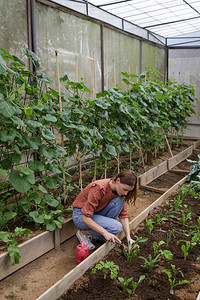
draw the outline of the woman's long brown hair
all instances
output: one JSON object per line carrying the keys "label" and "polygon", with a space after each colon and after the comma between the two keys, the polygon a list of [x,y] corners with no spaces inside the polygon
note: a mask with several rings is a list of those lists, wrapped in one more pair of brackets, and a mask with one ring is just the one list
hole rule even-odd
{"label": "woman's long brown hair", "polygon": [[126,170],[119,173],[113,178],[113,181],[115,181],[119,178],[120,179],[120,183],[125,184],[134,188],[130,191],[128,193],[125,197],[125,200],[126,202],[131,204],[135,204],[135,202],[137,198],[137,177],[134,172],[130,170]]}

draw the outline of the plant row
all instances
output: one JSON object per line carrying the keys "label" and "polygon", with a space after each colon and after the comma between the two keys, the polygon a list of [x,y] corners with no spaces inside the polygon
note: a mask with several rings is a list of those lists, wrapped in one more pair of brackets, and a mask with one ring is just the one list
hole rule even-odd
{"label": "plant row", "polygon": [[[145,280],[152,270],[158,269],[160,267],[161,272],[168,278],[170,294],[174,294],[175,288],[181,285],[190,283],[188,280],[184,279],[184,275],[180,267],[173,261],[174,257],[173,252],[169,250],[169,244],[173,245],[170,249],[177,247],[179,247],[179,257],[185,261],[187,260],[190,253],[192,252],[196,254],[196,263],[200,263],[200,258],[198,250],[200,247],[200,218],[197,213],[197,218],[193,218],[193,222],[191,222],[193,213],[192,212],[191,207],[184,203],[184,199],[187,197],[191,197],[196,205],[196,211],[200,205],[200,194],[191,187],[182,186],[178,192],[172,203],[168,202],[168,207],[150,218],[146,218],[146,228],[148,232],[148,237],[141,237],[135,236],[135,242],[132,246],[129,242],[128,247],[123,244],[123,255],[127,263],[127,269],[129,263],[138,259],[142,260],[140,266],[145,270],[143,274],[138,276],[135,272],[130,278],[118,276],[120,270],[119,266],[112,261],[102,261],[95,266],[92,270],[92,274],[95,274],[99,269],[104,275],[104,279],[109,276],[112,279],[118,279],[120,285],[123,290],[124,294],[133,294],[139,284],[145,284]],[[144,243],[144,248],[146,242],[150,239],[153,232],[158,229],[164,233],[165,233],[165,240],[154,240],[152,244],[152,252],[147,255],[149,256],[139,256],[141,249],[140,243]],[[173,224],[174,220],[176,222],[177,226],[168,231],[164,230],[166,228],[162,225],[165,223]],[[177,240],[178,233],[184,237]],[[167,268],[164,262],[167,262],[168,267]]]}

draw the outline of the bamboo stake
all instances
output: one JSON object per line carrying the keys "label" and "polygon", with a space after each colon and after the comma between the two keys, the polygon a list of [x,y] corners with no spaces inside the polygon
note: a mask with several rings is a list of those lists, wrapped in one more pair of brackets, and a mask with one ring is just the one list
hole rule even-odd
{"label": "bamboo stake", "polygon": [[76,158],[79,165],[79,178],[80,188],[82,192],[82,167],[81,158],[81,154],[79,150],[78,151],[76,154]]}
{"label": "bamboo stake", "polygon": [[107,177],[107,160],[105,160],[105,180]]}
{"label": "bamboo stake", "polygon": [[120,171],[120,166],[119,168],[120,162],[119,150],[117,153],[117,164],[118,174]]}
{"label": "bamboo stake", "polygon": [[[61,94],[60,79],[59,71],[58,58],[58,53],[59,52],[55,51],[56,59],[57,75],[58,84],[59,98],[59,107],[61,113],[62,111],[62,107]],[[64,139],[63,134],[61,134],[61,135],[61,144],[64,150]],[[65,193],[66,188],[65,184],[64,186],[63,184],[63,190]],[[65,181],[65,173],[63,173],[63,178]],[[62,157],[64,157],[64,151],[62,153]],[[64,204],[66,204],[66,199],[64,199]]]}
{"label": "bamboo stake", "polygon": [[128,62],[128,71],[129,75],[131,72],[130,66],[130,62]]}
{"label": "bamboo stake", "polygon": [[166,135],[164,135],[168,148],[171,156],[173,156],[173,154],[171,150],[171,147],[170,146]]}
{"label": "bamboo stake", "polygon": [[132,161],[132,150],[130,148],[129,157],[129,164],[130,166],[129,167],[131,171]]}
{"label": "bamboo stake", "polygon": [[95,156],[94,163],[95,163],[94,168],[94,176],[93,180],[96,181],[96,177],[97,171],[96,173],[97,169],[97,165],[96,158]]}
{"label": "bamboo stake", "polygon": [[142,160],[143,168],[146,169],[145,165],[144,158],[142,150],[140,140],[139,143],[139,153]]}
{"label": "bamboo stake", "polygon": [[96,65],[95,54],[93,51],[93,55],[94,67],[94,97],[96,97],[96,92],[97,94],[96,87]]}

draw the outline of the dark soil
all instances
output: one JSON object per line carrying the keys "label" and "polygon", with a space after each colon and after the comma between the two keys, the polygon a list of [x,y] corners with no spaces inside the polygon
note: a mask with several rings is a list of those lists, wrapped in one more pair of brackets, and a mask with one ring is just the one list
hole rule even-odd
{"label": "dark soil", "polygon": [[[106,299],[143,299],[148,300],[152,299],[159,300],[175,299],[188,300],[196,300],[200,287],[200,263],[197,262],[197,259],[200,255],[200,243],[189,250],[189,254],[185,261],[181,246],[186,243],[180,242],[178,246],[176,241],[183,240],[192,240],[188,233],[190,225],[198,225],[197,220],[200,215],[200,197],[195,199],[187,195],[182,205],[188,205],[191,209],[192,215],[191,220],[187,221],[186,226],[182,226],[182,222],[171,217],[172,214],[166,213],[165,208],[168,212],[170,206],[174,203],[174,199],[168,200],[169,204],[164,204],[158,208],[154,209],[149,218],[155,221],[153,230],[151,234],[148,231],[145,222],[142,223],[135,234],[139,237],[147,237],[148,241],[144,243],[140,243],[140,253],[132,262],[126,262],[122,247],[118,245],[104,258],[104,261],[112,261],[119,266],[118,276],[128,278],[133,277],[134,281],[138,281],[141,275],[146,275],[145,279],[140,283],[136,289],[136,294],[123,293],[120,282],[116,279],[112,280],[107,275],[106,281],[103,277],[103,272],[98,270],[96,274],[91,273],[92,267],[77,281],[73,285],[68,292],[59,299],[75,300]],[[162,256],[158,267],[150,271],[142,267],[145,261],[138,256],[147,258],[150,253],[154,258],[153,243],[154,242],[165,241],[164,245],[160,246],[160,249],[165,249],[170,250],[173,254],[173,260],[167,262]],[[170,286],[167,275],[162,271],[165,269],[171,269],[171,264],[175,265],[176,269],[180,268],[184,275],[184,279],[178,274],[177,281],[185,279],[190,281],[190,284],[179,285],[174,288],[174,295],[170,294]],[[161,224],[157,224],[156,214],[165,213],[169,221],[162,221]],[[173,229],[174,231],[170,243],[166,246],[167,233]],[[185,206],[182,206],[181,210],[185,210]],[[129,287],[131,290],[131,283]]]}

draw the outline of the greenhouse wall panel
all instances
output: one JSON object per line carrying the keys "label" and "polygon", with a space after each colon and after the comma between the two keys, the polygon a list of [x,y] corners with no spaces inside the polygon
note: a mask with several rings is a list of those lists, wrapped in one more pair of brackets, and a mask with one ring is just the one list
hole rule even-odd
{"label": "greenhouse wall panel", "polygon": [[104,83],[106,89],[116,86],[116,84],[123,88],[127,87],[125,83],[122,80],[123,76],[120,72],[127,72],[131,74],[139,74],[139,56],[140,52],[139,48],[140,44],[140,41],[116,31],[104,27],[104,79],[105,77]]}
{"label": "greenhouse wall panel", "polygon": [[0,47],[5,49],[12,53],[21,57],[22,56],[21,47],[28,48],[27,25],[27,15],[26,0],[6,0],[4,1],[0,1],[0,30]]}
{"label": "greenhouse wall panel", "polygon": [[[200,49],[169,49],[169,79],[173,80],[175,79],[178,83],[182,84],[184,83],[189,84],[195,87],[196,97],[200,100],[200,71],[199,67],[200,53]],[[196,102],[195,107],[196,115],[194,114],[188,121],[188,127],[185,135],[197,138],[200,138],[200,104]]]}
{"label": "greenhouse wall panel", "polygon": [[165,49],[163,48],[157,47],[147,43],[143,42],[142,45],[142,72],[148,71],[151,67],[152,68],[158,71],[162,74],[165,75]]}
{"label": "greenhouse wall panel", "polygon": [[[56,60],[55,51],[58,51],[59,71],[61,76],[67,74],[70,80],[77,81],[83,80],[88,88],[94,93],[94,90],[99,91],[101,90],[101,61],[100,32],[100,27],[99,25],[56,9],[37,3],[36,4],[36,24],[37,54],[41,59],[42,63],[45,68],[47,73],[53,78],[56,79]],[[56,24],[56,26],[52,26],[52,24]],[[96,78],[96,82],[94,82],[94,78]]]}

